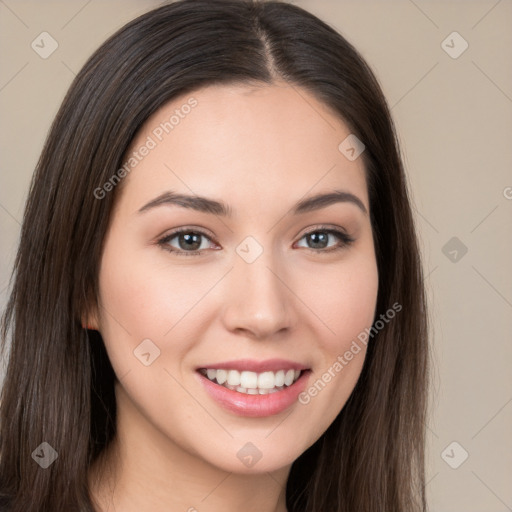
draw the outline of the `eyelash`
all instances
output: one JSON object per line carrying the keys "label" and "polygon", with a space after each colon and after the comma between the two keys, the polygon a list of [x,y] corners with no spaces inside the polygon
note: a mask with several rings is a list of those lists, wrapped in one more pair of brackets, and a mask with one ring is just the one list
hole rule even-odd
{"label": "eyelash", "polygon": [[[334,235],[341,240],[341,243],[337,246],[326,249],[303,248],[315,253],[325,253],[336,252],[349,246],[356,240],[344,232],[336,229],[319,226],[308,232],[303,234],[300,240],[309,235],[320,232]],[[210,236],[206,233],[200,230],[182,228],[166,235],[157,241],[157,243],[162,249],[180,256],[197,256],[201,255],[202,250],[188,251],[184,251],[172,248],[168,245],[169,241],[182,233],[195,234],[203,236],[211,240]]]}

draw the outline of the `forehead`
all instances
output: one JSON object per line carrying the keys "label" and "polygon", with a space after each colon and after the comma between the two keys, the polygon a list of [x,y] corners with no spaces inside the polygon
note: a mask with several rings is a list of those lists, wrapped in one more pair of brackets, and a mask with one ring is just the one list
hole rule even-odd
{"label": "forehead", "polygon": [[221,197],[231,204],[248,207],[247,195],[273,201],[289,193],[296,198],[314,191],[336,188],[350,188],[368,206],[364,167],[361,157],[351,162],[340,152],[338,145],[351,133],[342,119],[308,92],[290,84],[279,83],[270,85],[215,85],[202,88],[174,99],[160,108],[142,127],[127,152],[127,161],[131,156],[133,165],[123,183],[123,195],[134,207],[143,200],[169,189],[195,194]]}

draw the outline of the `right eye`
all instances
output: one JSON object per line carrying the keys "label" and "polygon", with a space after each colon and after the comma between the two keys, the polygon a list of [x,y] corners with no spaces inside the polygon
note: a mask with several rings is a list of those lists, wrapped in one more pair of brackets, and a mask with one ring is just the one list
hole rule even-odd
{"label": "right eye", "polygon": [[[202,238],[212,241],[207,234],[203,232],[189,229],[183,229],[183,228],[165,235],[163,238],[158,240],[158,245],[169,252],[185,256],[196,256],[200,255],[202,251],[208,248],[208,244],[203,244]],[[177,247],[170,242],[176,240]]]}

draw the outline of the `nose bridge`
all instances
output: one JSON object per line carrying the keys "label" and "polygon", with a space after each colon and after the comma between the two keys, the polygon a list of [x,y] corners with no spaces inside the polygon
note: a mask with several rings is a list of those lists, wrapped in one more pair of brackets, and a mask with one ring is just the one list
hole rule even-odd
{"label": "nose bridge", "polygon": [[227,306],[224,319],[228,328],[232,330],[240,329],[250,331],[255,337],[266,337],[285,328],[290,328],[293,323],[292,305],[290,301],[290,292],[285,285],[286,279],[282,265],[277,254],[272,250],[270,246],[266,247],[251,237],[247,237],[236,249],[234,257],[234,267],[230,277]]}

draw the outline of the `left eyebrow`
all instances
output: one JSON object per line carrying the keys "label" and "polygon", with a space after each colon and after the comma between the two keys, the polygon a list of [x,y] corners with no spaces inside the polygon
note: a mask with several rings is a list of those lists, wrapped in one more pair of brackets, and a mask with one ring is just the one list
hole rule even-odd
{"label": "left eyebrow", "polygon": [[[137,212],[141,213],[162,205],[176,205],[185,208],[193,209],[201,212],[228,217],[232,217],[232,211],[229,205],[223,202],[201,196],[195,196],[183,194],[179,194],[172,191],[167,191],[149,202],[140,208]],[[365,214],[367,214],[367,210],[364,204],[356,195],[345,191],[336,190],[328,193],[320,193],[302,200],[295,205],[292,210],[292,215],[298,215],[324,208],[336,203],[351,203],[355,205]]]}
{"label": "left eyebrow", "polygon": [[294,215],[300,214],[323,208],[339,202],[347,202],[356,205],[363,213],[367,215],[367,210],[363,202],[355,195],[349,192],[336,190],[329,193],[321,193],[298,202],[292,211]]}

